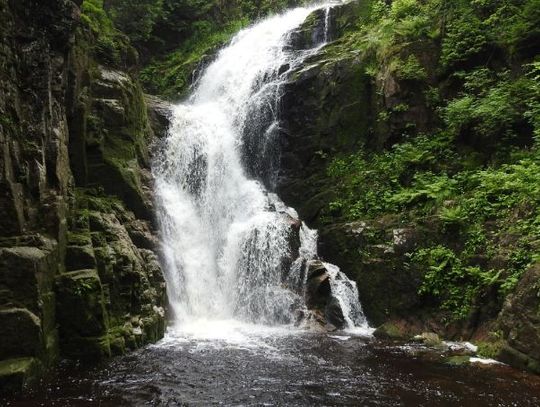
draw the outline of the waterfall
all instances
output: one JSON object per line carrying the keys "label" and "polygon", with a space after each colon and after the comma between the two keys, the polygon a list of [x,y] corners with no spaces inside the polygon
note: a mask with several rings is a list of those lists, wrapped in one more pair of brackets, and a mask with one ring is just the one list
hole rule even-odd
{"label": "waterfall", "polygon": [[[296,51],[287,46],[293,30],[301,25],[308,15],[324,5],[298,8],[267,19],[239,32],[200,76],[189,99],[175,107],[168,135],[154,164],[159,219],[161,227],[169,299],[174,320],[179,324],[200,320],[224,320],[233,319],[262,324],[288,324],[297,322],[306,311],[304,295],[306,261],[316,257],[316,235],[300,222],[296,213],[267,189],[279,163],[276,138],[279,134],[278,108],[282,84],[287,80],[288,74],[324,44],[310,50]],[[348,297],[341,300],[349,312],[362,312],[358,300]],[[335,268],[332,279],[347,278]],[[347,320],[351,326],[359,319],[351,316]],[[295,247],[294,241],[300,241],[300,247]]]}

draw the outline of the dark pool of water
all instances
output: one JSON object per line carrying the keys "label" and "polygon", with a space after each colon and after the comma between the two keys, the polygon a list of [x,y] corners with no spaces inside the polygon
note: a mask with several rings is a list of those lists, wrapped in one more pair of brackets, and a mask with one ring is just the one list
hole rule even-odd
{"label": "dark pool of water", "polygon": [[81,370],[74,366],[66,365],[59,370],[56,378],[42,389],[24,399],[5,401],[5,405],[14,406],[132,406],[224,405],[243,406],[262,405],[277,406],[540,406],[540,378],[503,366],[474,365],[455,367],[442,363],[437,353],[414,345],[402,345],[383,343],[343,334],[266,332],[252,335],[245,332],[224,338],[171,337],[160,343],[90,370]]}

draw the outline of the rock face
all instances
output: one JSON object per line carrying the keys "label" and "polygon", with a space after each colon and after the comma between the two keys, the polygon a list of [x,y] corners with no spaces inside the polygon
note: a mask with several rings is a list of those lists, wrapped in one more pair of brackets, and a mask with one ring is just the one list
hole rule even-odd
{"label": "rock face", "polygon": [[512,296],[508,298],[501,313],[499,322],[506,342],[501,351],[500,358],[508,363],[522,367],[540,374],[540,264],[537,263],[528,270],[522,278]]}
{"label": "rock face", "polygon": [[0,391],[5,392],[17,391],[31,383],[61,355],[78,358],[99,358],[121,353],[160,338],[164,331],[164,284],[160,267],[150,191],[149,150],[154,134],[147,118],[146,106],[141,89],[129,74],[114,66],[104,66],[91,54],[92,34],[78,26],[79,10],[72,1],[55,0],[39,6],[35,2],[0,0],[0,155],[0,364]]}
{"label": "rock face", "polygon": [[321,229],[319,251],[322,257],[331,262],[336,262],[345,271],[356,280],[365,313],[371,323],[378,326],[390,318],[408,316],[420,303],[420,299],[417,293],[422,280],[422,274],[417,270],[403,269],[405,251],[401,251],[401,246],[404,242],[393,242],[386,245],[377,244],[378,239],[371,238],[372,234],[381,234],[389,235],[392,229],[386,231],[379,225],[368,224],[363,221],[353,223],[337,224]]}

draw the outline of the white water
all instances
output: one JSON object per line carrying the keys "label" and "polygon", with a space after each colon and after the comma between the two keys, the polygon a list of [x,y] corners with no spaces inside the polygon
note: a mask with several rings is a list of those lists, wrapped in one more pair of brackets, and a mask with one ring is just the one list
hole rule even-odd
{"label": "white water", "polygon": [[[275,139],[279,133],[278,108],[281,87],[288,73],[325,44],[308,51],[294,51],[287,47],[291,33],[314,9],[329,6],[325,4],[308,8],[297,8],[265,20],[239,33],[200,77],[189,100],[175,107],[169,134],[154,168],[159,216],[162,232],[169,300],[177,325],[196,333],[200,330],[208,332],[207,325],[219,320],[222,328],[229,320],[268,325],[297,323],[306,312],[304,298],[305,274],[304,261],[316,257],[316,234],[303,225],[300,231],[301,246],[297,254],[293,245],[295,229],[292,225],[298,223],[296,212],[283,204],[275,194],[268,193],[263,184],[253,178],[271,175],[276,162]],[[351,313],[362,313],[358,299],[347,296],[339,300],[350,315],[346,315],[348,326],[353,327],[359,321],[367,326],[364,319]],[[333,265],[331,275],[333,280],[347,278]],[[325,27],[325,42],[328,33]]]}
{"label": "white water", "polygon": [[324,41],[325,43],[328,42],[329,38],[330,22],[330,12],[331,8],[332,7],[329,6],[325,7],[325,14],[324,33]]}

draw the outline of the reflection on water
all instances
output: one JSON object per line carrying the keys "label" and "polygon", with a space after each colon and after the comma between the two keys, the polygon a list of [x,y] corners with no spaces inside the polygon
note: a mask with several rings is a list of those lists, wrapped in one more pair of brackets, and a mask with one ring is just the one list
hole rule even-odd
{"label": "reflection on water", "polygon": [[42,405],[103,406],[131,405],[135,406],[226,405],[310,406],[315,405],[418,406],[540,406],[540,378],[520,372],[504,366],[487,366],[479,364],[462,367],[449,366],[438,360],[438,354],[415,345],[401,346],[381,343],[354,333],[322,333],[303,331],[292,333],[289,329],[251,326],[234,323],[213,324],[209,322],[171,332],[159,343],[86,372],[77,371],[76,366],[64,366],[56,381],[29,399],[12,402],[7,405],[26,406]]}

